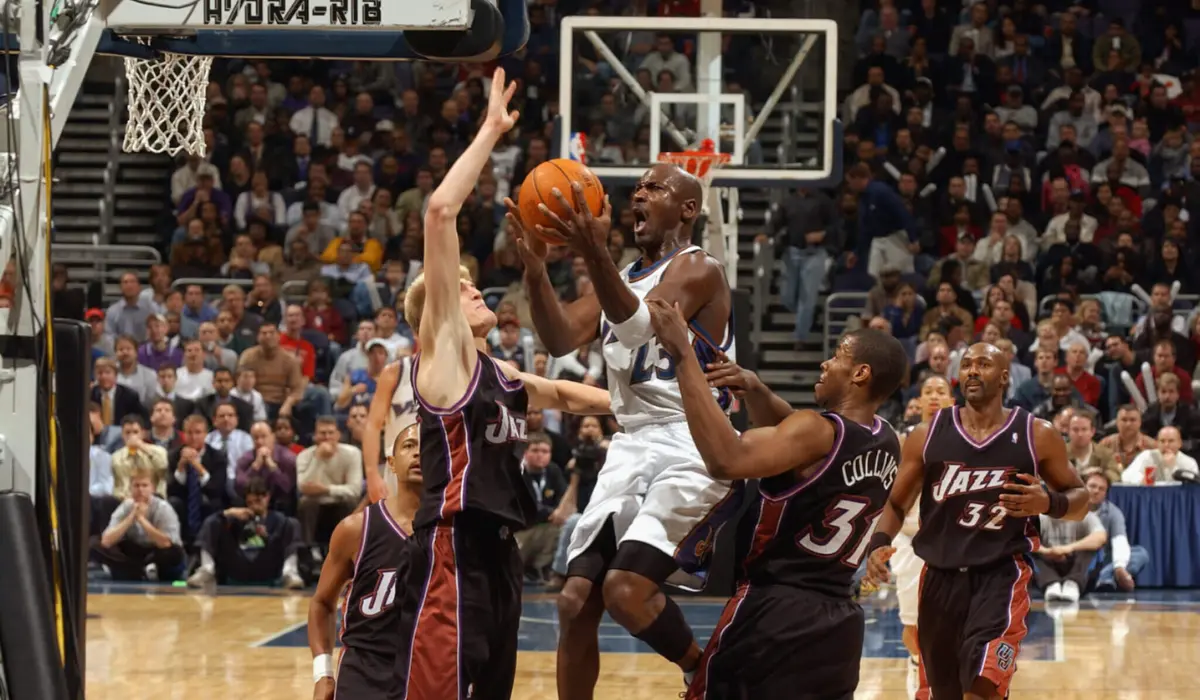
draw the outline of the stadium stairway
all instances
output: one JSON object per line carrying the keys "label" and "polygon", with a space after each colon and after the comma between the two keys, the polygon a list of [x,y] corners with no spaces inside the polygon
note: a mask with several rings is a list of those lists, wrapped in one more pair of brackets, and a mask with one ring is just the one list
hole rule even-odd
{"label": "stadium stairway", "polygon": [[[124,153],[121,148],[127,116],[120,82],[87,82],[83,87],[71,111],[56,150],[52,206],[54,226],[53,242],[59,244],[95,245],[112,244],[159,246],[160,237],[155,231],[157,221],[169,199],[168,183],[173,163],[168,156],[140,153]],[[108,269],[82,255],[64,253],[57,258],[68,265],[72,284],[102,283],[104,299],[118,296],[116,274],[123,270]],[[134,269],[145,282],[149,267]]]}
{"label": "stadium stairway", "polygon": [[[819,365],[823,361],[822,338],[819,318],[812,332],[797,351],[793,338],[794,316],[779,302],[780,278],[778,271],[771,277],[768,307],[762,311],[765,315],[759,352],[758,373],[767,385],[796,408],[814,406],[813,387],[819,375]],[[768,119],[759,135],[767,163],[779,164],[784,157],[782,146],[788,139],[795,150],[792,159],[800,161],[816,156],[818,125],[819,104],[805,99],[792,103],[781,103]],[[752,290],[754,283],[754,238],[760,234],[765,233],[772,205],[788,195],[788,189],[743,189],[739,191],[742,214],[738,232],[738,284],[741,289]]]}

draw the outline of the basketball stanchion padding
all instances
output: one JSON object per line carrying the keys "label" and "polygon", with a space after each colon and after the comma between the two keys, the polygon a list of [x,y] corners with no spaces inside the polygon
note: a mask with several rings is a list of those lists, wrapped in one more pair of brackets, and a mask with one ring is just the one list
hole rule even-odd
{"label": "basketball stanchion padding", "polygon": [[15,492],[0,493],[0,647],[3,651],[3,670],[9,698],[16,700],[67,700],[66,682],[59,655],[50,581],[41,547],[45,537],[38,527],[33,501],[27,494]]}
{"label": "basketball stanchion padding", "polygon": [[404,35],[410,47],[417,53],[431,60],[454,60],[490,61],[498,56],[502,48],[505,31],[506,21],[497,4],[497,0],[471,0],[472,21],[469,28],[465,30],[408,30]]}

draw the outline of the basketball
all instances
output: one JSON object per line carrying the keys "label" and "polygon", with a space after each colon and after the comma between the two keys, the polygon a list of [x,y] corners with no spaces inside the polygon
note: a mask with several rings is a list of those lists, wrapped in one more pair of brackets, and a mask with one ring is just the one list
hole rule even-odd
{"label": "basketball", "polygon": [[[581,183],[586,204],[595,217],[602,213],[605,193],[599,179],[582,163],[568,159],[553,159],[539,165],[528,174],[521,186],[518,198],[518,207],[524,224],[532,234],[536,235],[549,245],[562,245],[566,242],[553,227],[552,220],[541,212],[538,205],[543,204],[565,221],[570,212],[563,210],[562,204],[552,193],[556,187],[572,207],[576,206],[571,183],[577,182]],[[537,229],[538,224],[549,230],[542,233]]]}

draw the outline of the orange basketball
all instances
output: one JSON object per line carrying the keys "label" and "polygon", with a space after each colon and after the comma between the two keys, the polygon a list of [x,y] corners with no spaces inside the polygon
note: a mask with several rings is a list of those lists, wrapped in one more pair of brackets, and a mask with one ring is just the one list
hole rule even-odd
{"label": "orange basketball", "polygon": [[[586,205],[595,217],[603,212],[604,191],[599,179],[582,163],[568,159],[553,159],[539,165],[528,174],[519,191],[518,205],[523,222],[529,231],[550,245],[562,245],[566,242],[553,227],[552,220],[541,213],[538,204],[545,204],[548,209],[566,222],[571,212],[565,210],[560,202],[552,193],[556,187],[571,206],[575,207],[572,183],[577,181],[581,184]],[[543,233],[537,230],[539,224],[549,230]]]}

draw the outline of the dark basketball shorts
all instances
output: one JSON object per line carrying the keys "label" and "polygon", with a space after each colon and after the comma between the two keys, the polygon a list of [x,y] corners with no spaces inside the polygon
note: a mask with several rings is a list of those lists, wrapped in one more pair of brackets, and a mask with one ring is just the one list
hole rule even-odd
{"label": "dark basketball shorts", "polygon": [[687,700],[765,700],[783,698],[790,700],[852,700],[858,682],[866,618],[860,606],[849,598],[841,599],[802,589],[784,586],[752,586],[742,583],[728,602],[701,659],[696,675],[686,695]]}
{"label": "dark basketball shorts", "polygon": [[962,570],[925,567],[920,581],[918,621],[918,639],[921,656],[921,688],[917,696],[918,700],[960,699],[971,688],[977,678],[984,678],[995,686],[999,697],[1006,697],[1015,671],[1021,644],[1027,633],[1026,617],[1030,609],[1029,585],[1033,567],[1018,555],[989,565]]}
{"label": "dark basketball shorts", "polygon": [[403,618],[414,621],[407,670],[407,700],[509,700],[515,675],[521,603],[523,569],[516,543],[508,529],[492,521],[461,514],[416,533],[412,570],[416,579],[407,589]]}
{"label": "dark basketball shorts", "polygon": [[335,700],[400,700],[403,696],[403,689],[394,654],[382,655],[345,646],[342,651],[337,668],[334,696]]}

